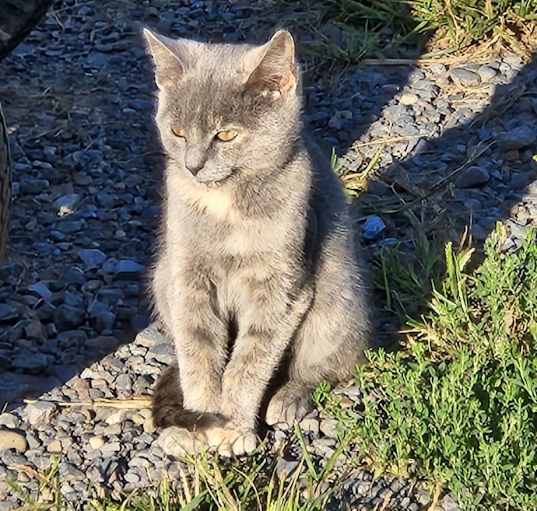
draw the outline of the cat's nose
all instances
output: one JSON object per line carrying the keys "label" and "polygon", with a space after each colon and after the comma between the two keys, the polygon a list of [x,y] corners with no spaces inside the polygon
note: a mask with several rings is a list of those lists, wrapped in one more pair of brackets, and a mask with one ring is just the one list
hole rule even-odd
{"label": "cat's nose", "polygon": [[185,166],[195,177],[199,172],[204,166],[207,160],[207,151],[205,147],[200,144],[191,144],[186,148],[185,157]]}

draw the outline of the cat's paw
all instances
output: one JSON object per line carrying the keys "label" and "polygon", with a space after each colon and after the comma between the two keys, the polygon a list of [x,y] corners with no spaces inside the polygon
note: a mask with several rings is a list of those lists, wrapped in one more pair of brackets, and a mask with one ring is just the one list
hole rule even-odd
{"label": "cat's paw", "polygon": [[299,422],[312,408],[312,405],[309,391],[305,389],[297,389],[284,386],[276,392],[276,393],[271,399],[267,408],[266,415],[266,422],[268,426],[284,423],[290,426],[295,422]]}
{"label": "cat's paw", "polygon": [[257,435],[252,431],[241,431],[230,426],[226,427],[220,427],[208,428],[203,432],[204,438],[208,445],[216,451],[221,456],[226,457],[239,456],[252,453],[255,449],[257,445]]}
{"label": "cat's paw", "polygon": [[203,437],[186,429],[175,426],[171,426],[163,430],[156,442],[167,455],[179,458],[188,455],[195,455],[208,447]]}

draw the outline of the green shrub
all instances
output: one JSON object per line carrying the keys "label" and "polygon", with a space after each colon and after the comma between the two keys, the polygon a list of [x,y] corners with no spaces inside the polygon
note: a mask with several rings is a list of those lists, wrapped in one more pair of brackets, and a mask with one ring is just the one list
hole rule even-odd
{"label": "green shrub", "polygon": [[358,369],[357,380],[364,392],[363,412],[348,419],[347,426],[355,430],[356,440],[366,460],[380,473],[386,471],[402,475],[413,474],[441,484],[454,493],[463,510],[537,510],[537,246],[535,233],[531,233],[523,247],[513,254],[502,254],[503,235],[500,228],[485,245],[485,260],[471,276],[464,271],[471,254],[468,250],[455,254],[450,244],[446,249],[446,274],[439,289],[434,290],[429,312],[421,322],[412,322],[406,349],[388,355],[381,351],[371,354],[371,365]]}

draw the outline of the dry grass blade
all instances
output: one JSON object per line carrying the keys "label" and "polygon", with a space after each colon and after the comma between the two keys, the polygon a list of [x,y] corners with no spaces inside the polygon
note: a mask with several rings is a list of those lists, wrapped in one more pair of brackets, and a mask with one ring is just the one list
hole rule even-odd
{"label": "dry grass blade", "polygon": [[427,511],[436,511],[439,509],[438,506],[439,499],[442,491],[442,484],[438,482],[435,486],[432,501],[430,506]]}
{"label": "dry grass blade", "polygon": [[384,144],[403,142],[418,138],[426,138],[430,135],[421,134],[416,135],[406,135],[394,137],[389,137],[381,139],[374,140],[369,142],[357,143],[353,144],[353,148],[358,148],[376,145],[386,145]]}
{"label": "dry grass blade", "polygon": [[92,400],[72,401],[25,399],[21,401],[25,404],[32,404],[44,402],[47,403],[51,403],[61,407],[80,407],[103,408],[130,409],[144,409],[151,408],[151,396],[141,396],[128,399],[107,399],[105,398]]}
{"label": "dry grass blade", "polygon": [[410,209],[422,201],[427,199],[436,193],[445,188],[445,186],[451,182],[461,173],[465,170],[490,148],[494,145],[495,141],[493,141],[478,148],[471,157],[467,159],[464,163],[455,169],[446,176],[438,181],[422,196],[404,205],[397,208],[380,210],[380,213],[389,214],[399,213]]}

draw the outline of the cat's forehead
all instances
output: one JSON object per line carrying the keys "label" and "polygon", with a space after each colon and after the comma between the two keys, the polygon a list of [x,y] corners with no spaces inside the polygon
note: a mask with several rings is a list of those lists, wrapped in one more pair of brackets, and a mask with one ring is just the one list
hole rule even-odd
{"label": "cat's forehead", "polygon": [[194,72],[201,75],[211,75],[217,70],[217,76],[223,80],[230,79],[235,79],[239,76],[247,74],[249,66],[249,62],[248,55],[253,46],[244,44],[227,44],[197,43],[196,48],[196,58],[191,62],[190,71]]}
{"label": "cat's forehead", "polygon": [[187,125],[194,125],[203,129],[212,129],[224,123],[243,121],[243,106],[240,100],[241,88],[248,77],[247,70],[244,60],[248,49],[247,45],[226,45],[205,44],[199,50],[198,57],[195,62],[185,73],[172,90],[170,96],[172,112],[179,120]]}

